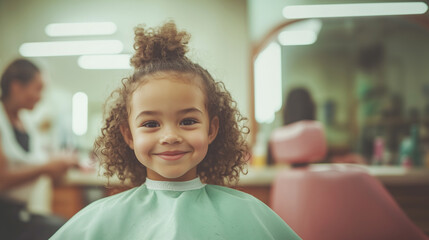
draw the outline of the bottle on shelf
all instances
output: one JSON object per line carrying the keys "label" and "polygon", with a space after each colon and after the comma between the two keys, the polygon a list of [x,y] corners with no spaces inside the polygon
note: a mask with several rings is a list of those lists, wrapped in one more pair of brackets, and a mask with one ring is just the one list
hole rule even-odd
{"label": "bottle on shelf", "polygon": [[373,157],[372,162],[375,165],[383,165],[384,161],[384,152],[385,146],[384,139],[381,137],[376,137],[374,141]]}
{"label": "bottle on shelf", "polygon": [[402,140],[400,147],[399,162],[402,166],[407,167],[412,167],[414,166],[419,167],[422,165],[420,148],[419,139],[419,131],[418,126],[414,124],[411,128],[410,132],[410,136],[409,136]]}

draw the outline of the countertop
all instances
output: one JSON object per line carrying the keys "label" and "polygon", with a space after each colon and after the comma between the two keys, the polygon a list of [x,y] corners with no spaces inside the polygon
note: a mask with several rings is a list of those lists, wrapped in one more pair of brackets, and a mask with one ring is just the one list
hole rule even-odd
{"label": "countertop", "polygon": [[[429,185],[429,168],[406,168],[398,166],[373,166],[357,165],[363,170],[374,176],[386,185]],[[281,171],[296,171],[288,166],[282,165],[284,166],[273,166],[259,167],[247,166],[248,174],[240,176],[239,186],[270,186],[276,175]],[[63,185],[97,186],[103,186],[107,184],[107,178],[96,170],[85,170],[71,169],[67,174],[62,182]],[[310,170],[321,171],[330,164],[310,164]],[[110,180],[110,185],[115,186],[120,186],[122,185],[117,177],[112,177]],[[344,166],[346,164],[334,164],[338,167]]]}

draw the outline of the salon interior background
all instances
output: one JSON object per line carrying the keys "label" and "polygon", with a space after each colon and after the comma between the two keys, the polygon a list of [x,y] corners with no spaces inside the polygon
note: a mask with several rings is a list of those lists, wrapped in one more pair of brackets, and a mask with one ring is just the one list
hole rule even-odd
{"label": "salon interior background", "polygon": [[[156,26],[170,19],[175,21],[179,28],[187,29],[193,36],[190,44],[191,50],[191,57],[213,72],[216,78],[223,80],[238,102],[240,108],[246,115],[248,108],[248,92],[247,88],[248,78],[248,63],[250,43],[247,19],[247,2],[242,0],[232,1],[225,0],[215,1],[205,0],[201,1],[191,0],[176,1],[156,0],[139,1],[135,0],[115,1],[106,1],[96,0],[90,1],[20,0],[16,1],[0,0],[0,65],[2,69],[13,59],[21,56],[19,50],[22,43],[35,42],[96,40],[119,40],[124,49],[116,53],[125,54],[133,54],[132,46],[134,34],[132,29],[138,24],[144,23],[148,26]],[[91,148],[94,137],[99,133],[102,116],[102,105],[110,91],[120,83],[121,79],[130,73],[131,69],[84,69],[78,65],[79,55],[66,56],[31,57],[45,72],[45,78],[48,82],[45,97],[36,112],[38,118],[41,122],[48,120],[64,125],[59,141],[68,144],[77,144],[82,148]],[[73,22],[113,22],[117,28],[114,33],[106,35],[87,36],[51,37],[44,31],[47,25],[53,23],[69,23]],[[78,92],[84,92],[88,97],[88,124],[87,131],[80,136],[72,133],[72,101],[73,95]],[[201,49],[197,53],[193,53],[192,49]]]}
{"label": "salon interior background", "polygon": [[[96,40],[116,40],[122,45],[116,54],[132,54],[133,28],[140,23],[155,26],[170,19],[175,20],[178,26],[187,30],[193,35],[190,46],[191,50],[190,56],[214,74],[216,79],[224,81],[244,115],[253,118],[254,111],[252,103],[253,93],[250,84],[252,65],[252,50],[274,27],[285,21],[281,11],[286,4],[315,4],[321,1],[272,0],[268,1],[250,0],[182,0],[178,1],[158,0],[128,0],[120,1],[106,0],[76,1],[32,0],[0,0],[0,66],[2,70],[13,59],[21,56],[20,49],[24,43],[37,42]],[[83,69],[81,55],[57,56],[31,57],[45,72],[45,78],[48,82],[45,97],[35,113],[37,119],[42,123],[50,122],[59,128],[54,133],[58,140],[55,144],[70,144],[85,149],[90,149],[94,138],[99,132],[102,116],[102,105],[109,92],[120,83],[121,79],[130,73],[131,69]],[[88,36],[49,36],[45,30],[48,25],[54,23],[72,23],[75,22],[113,22],[117,29],[111,34]],[[87,122],[79,125],[88,125],[78,134],[72,132],[73,96],[79,92],[85,93],[88,101]],[[315,93],[316,100],[323,98],[325,93]],[[346,116],[340,112],[339,121],[346,121]],[[339,3],[339,0],[327,0],[322,3]],[[84,109],[83,103],[79,103],[79,109]],[[356,0],[352,2],[376,2]],[[198,53],[194,53],[191,49],[199,49]],[[340,104],[339,109],[346,107]],[[340,92],[337,97],[343,97]]]}

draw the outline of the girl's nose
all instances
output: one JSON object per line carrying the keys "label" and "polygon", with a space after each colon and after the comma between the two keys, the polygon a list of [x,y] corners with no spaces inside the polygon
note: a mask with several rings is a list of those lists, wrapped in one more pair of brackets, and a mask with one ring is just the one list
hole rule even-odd
{"label": "girl's nose", "polygon": [[180,143],[182,142],[182,138],[176,133],[171,131],[169,132],[168,132],[164,135],[161,137],[160,142],[162,144],[175,144]]}

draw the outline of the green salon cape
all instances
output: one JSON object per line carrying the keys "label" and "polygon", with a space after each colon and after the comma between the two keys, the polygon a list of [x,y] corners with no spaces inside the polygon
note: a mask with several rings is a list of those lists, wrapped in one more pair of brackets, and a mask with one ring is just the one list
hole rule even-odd
{"label": "green salon cape", "polygon": [[181,239],[187,240],[198,239],[204,240],[213,239],[243,239],[247,240],[254,239],[262,240],[275,239],[301,239],[282,219],[263,203],[252,196],[242,192],[222,186],[202,184],[199,178],[190,181],[182,182],[166,182],[147,179],[144,185],[97,201],[89,205],[74,216],[50,238],[54,240],[116,240],[153,239],[158,240]]}

